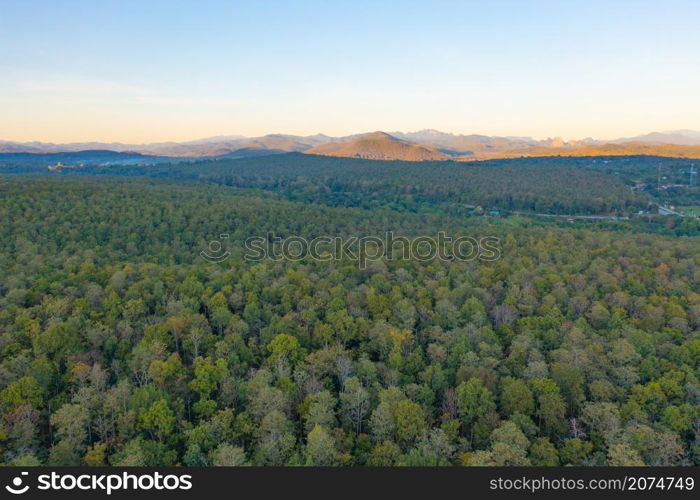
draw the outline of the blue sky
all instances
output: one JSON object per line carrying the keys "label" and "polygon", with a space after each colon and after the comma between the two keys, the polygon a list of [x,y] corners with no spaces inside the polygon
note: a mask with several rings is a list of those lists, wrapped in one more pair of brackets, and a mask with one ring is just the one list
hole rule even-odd
{"label": "blue sky", "polygon": [[700,79],[700,1],[588,1],[376,2],[72,1],[0,0],[0,140],[80,141],[89,140],[142,142],[193,139],[217,135],[258,135],[276,133],[341,135],[376,130],[413,130],[432,128],[458,133],[609,138],[660,130],[700,127],[700,98],[697,90]]}

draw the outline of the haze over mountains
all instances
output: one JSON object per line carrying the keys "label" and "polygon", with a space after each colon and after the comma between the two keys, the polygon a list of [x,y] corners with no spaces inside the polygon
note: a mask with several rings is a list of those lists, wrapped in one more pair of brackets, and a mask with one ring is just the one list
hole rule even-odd
{"label": "haze over mountains", "polygon": [[382,160],[398,160],[415,161],[451,159],[461,161],[528,156],[570,155],[574,156],[603,155],[627,155],[640,154],[700,158],[700,132],[689,130],[654,132],[638,136],[604,141],[590,138],[567,141],[557,138],[538,140],[527,137],[502,137],[473,134],[467,135],[447,133],[428,129],[415,132],[376,132],[340,137],[333,137],[321,134],[306,136],[271,134],[259,137],[220,136],[184,142],[168,142],[141,144],[90,142],[60,144],[39,142],[22,142],[0,141],[0,153],[34,153],[43,154],[99,150],[104,151],[139,153],[150,156],[186,158],[209,158],[213,157],[236,158],[291,152]]}

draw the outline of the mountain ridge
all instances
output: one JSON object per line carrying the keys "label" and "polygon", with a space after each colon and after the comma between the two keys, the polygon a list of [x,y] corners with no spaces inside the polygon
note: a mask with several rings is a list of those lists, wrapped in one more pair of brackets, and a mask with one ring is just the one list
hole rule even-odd
{"label": "mountain ridge", "polygon": [[336,156],[380,160],[399,160],[410,161],[443,160],[451,158],[432,146],[407,141],[381,131],[363,135],[347,142],[328,143],[303,151],[307,154],[320,154],[330,156]]}
{"label": "mountain ridge", "polygon": [[558,137],[539,140],[520,136],[492,136],[477,134],[455,134],[432,129],[424,129],[413,132],[375,132],[333,137],[321,133],[307,136],[276,133],[257,137],[231,136],[218,136],[182,142],[162,142],[139,144],[91,141],[68,143],[0,141],[0,153],[27,153],[42,154],[101,150],[188,159],[226,157],[243,157],[292,152],[373,159],[418,161],[448,159],[466,161],[524,156],[628,154],[645,154],[699,158],[700,132],[688,129],[650,133],[632,137],[604,140],[590,138],[566,141]]}

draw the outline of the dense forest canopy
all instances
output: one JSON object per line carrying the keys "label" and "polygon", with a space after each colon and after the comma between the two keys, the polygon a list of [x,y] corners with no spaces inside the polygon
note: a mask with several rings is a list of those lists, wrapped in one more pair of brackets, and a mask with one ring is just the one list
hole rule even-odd
{"label": "dense forest canopy", "polygon": [[[620,177],[601,171],[578,159],[566,159],[495,161],[481,163],[377,161],[329,157],[291,153],[264,157],[229,160],[217,160],[160,165],[127,165],[87,166],[78,169],[66,168],[62,173],[165,177],[203,181],[235,187],[269,190],[292,200],[336,206],[350,206],[370,209],[384,207],[399,211],[446,211],[464,215],[477,206],[492,209],[563,214],[629,214],[648,208],[649,198],[631,190]],[[6,159],[5,170],[48,173],[45,166],[13,163]],[[595,167],[599,159],[589,159]]]}
{"label": "dense forest canopy", "polygon": [[[700,465],[700,297],[698,279],[700,239],[656,234],[627,222],[569,226],[518,218],[470,217],[446,208],[458,203],[514,210],[590,213],[626,211],[647,206],[648,197],[629,188],[627,181],[653,167],[633,162],[616,173],[583,165],[527,161],[483,164],[377,162],[293,155],[257,159],[143,167],[88,167],[75,174],[0,176],[0,460],[3,464],[102,465]],[[362,270],[351,260],[245,261],[242,240],[268,232],[312,238],[321,235],[379,235],[388,230],[410,237],[437,233],[499,237],[502,251],[499,261],[378,260]],[[221,233],[228,233],[231,257],[218,264],[204,261],[198,253]]]}

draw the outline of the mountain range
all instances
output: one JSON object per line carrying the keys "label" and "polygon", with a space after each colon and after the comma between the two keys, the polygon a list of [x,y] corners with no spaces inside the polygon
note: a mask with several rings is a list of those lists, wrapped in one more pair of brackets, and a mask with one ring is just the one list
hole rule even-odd
{"label": "mountain range", "polygon": [[448,155],[437,149],[434,145],[420,144],[404,140],[383,132],[379,131],[357,137],[348,142],[330,142],[305,150],[306,154],[318,154],[330,156],[350,157],[379,160],[399,160],[410,161],[441,160],[450,159]]}
{"label": "mountain range", "polygon": [[452,134],[428,129],[415,132],[376,132],[337,137],[320,134],[305,136],[271,134],[259,137],[220,136],[184,142],[165,142],[142,144],[87,142],[58,144],[54,143],[0,141],[0,153],[26,153],[43,154],[101,150],[161,157],[190,158],[238,158],[290,152],[382,160],[405,160],[409,161],[446,160],[466,161],[527,156],[550,156],[627,155],[638,154],[700,158],[700,131],[680,130],[651,133],[633,137],[605,140],[587,139],[567,141],[557,137],[541,140],[525,137]]}

